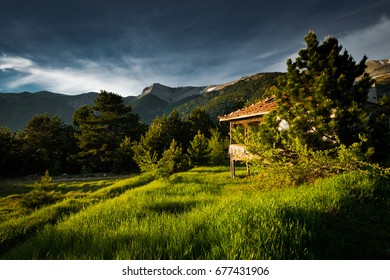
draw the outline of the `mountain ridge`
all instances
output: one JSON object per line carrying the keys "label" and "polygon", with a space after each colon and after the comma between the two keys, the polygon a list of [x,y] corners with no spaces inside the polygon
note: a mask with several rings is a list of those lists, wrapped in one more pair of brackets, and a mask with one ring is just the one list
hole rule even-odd
{"label": "mountain ridge", "polygon": [[163,85],[159,83],[155,83],[150,86],[145,88],[140,95],[135,98],[140,99],[148,95],[153,95],[165,101],[170,104],[178,102],[184,99],[192,96],[201,95],[203,91],[206,87],[205,86],[199,87],[194,87],[190,86],[184,87],[171,87]]}
{"label": "mountain ridge", "polygon": [[147,87],[143,90],[141,94],[135,98],[140,99],[148,95],[153,95],[169,103],[170,104],[179,102],[186,98],[203,95],[209,92],[214,91],[218,91],[223,89],[228,86],[232,85],[249,77],[242,77],[236,80],[221,84],[214,85],[200,86],[188,86],[170,87],[159,83],[155,83]]}
{"label": "mountain ridge", "polygon": [[[201,86],[190,86],[170,87],[159,83],[155,83],[147,87],[137,96],[124,97],[125,104],[131,104],[133,112],[139,114],[141,119],[145,123],[151,123],[155,117],[170,113],[174,109],[178,110],[182,117],[188,116],[195,107],[202,107],[214,120],[219,115],[227,113],[259,100],[269,87],[275,85],[278,77],[285,74],[277,72],[273,73],[260,73],[240,78],[230,82],[222,84]],[[64,123],[71,123],[73,114],[76,109],[84,105],[93,105],[98,93],[94,92],[84,93],[76,95],[69,95],[44,91],[38,92],[0,93],[0,125],[5,125],[15,131],[21,130],[34,115],[46,113],[59,116]],[[376,77],[376,90],[379,97],[385,94],[390,95],[390,60],[378,60],[368,61],[366,70],[372,77]]]}
{"label": "mountain ridge", "polygon": [[8,127],[15,131],[23,129],[26,124],[34,115],[47,113],[51,115],[57,115],[66,123],[71,123],[73,112],[78,108],[84,105],[92,105],[98,94],[93,92],[76,95],[73,96],[45,91],[42,91],[33,93],[29,92],[13,93],[0,93],[0,124]]}

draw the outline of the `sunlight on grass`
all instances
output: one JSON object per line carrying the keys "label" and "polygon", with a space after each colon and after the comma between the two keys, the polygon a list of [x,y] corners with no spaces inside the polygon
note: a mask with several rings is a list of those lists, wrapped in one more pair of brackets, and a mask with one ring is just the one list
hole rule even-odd
{"label": "sunlight on grass", "polygon": [[[383,256],[380,250],[372,251],[376,243],[361,246],[363,230],[351,216],[358,212],[363,201],[370,211],[377,211],[380,206],[376,194],[379,188],[387,194],[389,186],[378,180],[363,173],[355,172],[321,180],[314,184],[268,190],[253,188],[253,178],[246,177],[231,179],[225,167],[199,168],[175,175],[168,180],[152,180],[152,176],[147,174],[119,181],[97,191],[84,199],[100,199],[100,202],[86,203],[82,210],[54,222],[46,222],[35,235],[27,236],[24,243],[12,242],[13,248],[2,258],[31,259],[303,259],[358,258],[373,256]],[[9,222],[17,231],[26,220]],[[51,208],[44,208],[39,216]],[[54,212],[55,207],[60,207],[61,203],[52,206]],[[102,199],[105,195],[113,199]],[[388,218],[382,222],[388,225]],[[70,201],[64,200],[64,205]],[[49,211],[45,216],[50,217]]]}

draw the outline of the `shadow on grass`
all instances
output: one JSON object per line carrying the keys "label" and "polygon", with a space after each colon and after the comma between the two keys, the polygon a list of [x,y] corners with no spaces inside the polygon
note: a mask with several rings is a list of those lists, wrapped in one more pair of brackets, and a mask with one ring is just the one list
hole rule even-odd
{"label": "shadow on grass", "polygon": [[[80,185],[71,185],[76,183],[74,182],[68,184],[70,185],[60,185],[57,183],[53,183],[47,187],[43,188],[47,191],[55,191],[60,192],[63,194],[76,191],[83,192],[97,191],[98,190],[106,187],[113,183],[108,180],[107,184],[100,184],[86,183],[80,182]],[[7,181],[9,182],[0,182],[0,197],[6,197],[10,195],[17,194],[25,194],[30,192],[38,188],[38,187],[34,185],[34,182],[29,183],[17,182]]]}
{"label": "shadow on grass", "polygon": [[211,166],[209,170],[207,167],[205,167],[192,169],[188,171],[185,172],[187,173],[204,174],[204,173],[208,174],[212,173],[213,174],[218,174],[225,171],[228,172],[229,172],[229,166],[226,166],[224,169],[220,168],[212,168]]}
{"label": "shadow on grass", "polygon": [[198,203],[197,201],[192,201],[180,202],[170,201],[172,202],[166,201],[168,202],[162,202],[151,205],[148,209],[153,211],[159,214],[165,214],[163,213],[170,214],[180,214],[191,211],[192,209],[196,207]]}
{"label": "shadow on grass", "polygon": [[0,181],[0,197],[6,197],[10,195],[17,194],[24,194],[29,192],[33,190],[34,188],[35,187],[31,184],[20,183],[11,181]]}
{"label": "shadow on grass", "polygon": [[373,260],[390,258],[390,227],[389,190],[382,192],[381,195],[376,197],[366,198],[356,195],[351,195],[346,198],[341,200],[339,210],[331,208],[324,212],[293,208],[286,208],[280,209],[281,218],[287,229],[293,224],[298,229],[305,229],[307,233],[300,235],[299,246],[294,238],[294,234],[286,234],[283,239],[283,251],[281,259],[304,259],[307,252],[310,259],[318,259],[359,260],[368,259]]}
{"label": "shadow on grass", "polygon": [[121,194],[127,190],[143,186],[152,180],[151,177],[145,176],[142,179],[123,185],[109,187],[105,186],[99,186],[99,189],[104,188],[95,196],[91,196],[89,200],[85,201],[76,199],[71,199],[62,201],[56,204],[51,205],[38,210],[40,213],[32,213],[30,216],[22,217],[15,222],[6,224],[0,224],[0,260],[2,255],[14,247],[32,237],[41,229],[48,225],[56,224],[58,221],[71,214],[76,213],[88,206],[101,200],[98,199],[102,197],[107,198],[111,198]]}
{"label": "shadow on grass", "polygon": [[99,185],[91,184],[83,184],[79,186],[52,186],[48,187],[48,190],[52,190],[62,192],[60,193],[65,194],[70,192],[74,192],[76,191],[85,193],[88,192],[92,191],[96,191],[103,188],[107,187],[110,184],[103,184]]}
{"label": "shadow on grass", "polygon": [[75,213],[84,208],[84,204],[76,201],[70,201],[66,204],[58,205],[51,206],[49,211],[45,212],[45,215],[36,216],[28,217],[19,221],[19,224],[9,223],[0,225],[0,252],[2,252],[0,259],[2,259],[2,254],[5,253],[13,247],[25,241],[29,238],[35,235],[38,230],[42,229],[46,225],[53,225],[59,220],[71,214],[71,213]]}

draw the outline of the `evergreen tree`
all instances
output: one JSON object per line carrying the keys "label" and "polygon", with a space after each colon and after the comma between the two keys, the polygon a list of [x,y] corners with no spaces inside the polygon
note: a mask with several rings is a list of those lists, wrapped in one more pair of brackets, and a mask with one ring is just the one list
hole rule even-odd
{"label": "evergreen tree", "polygon": [[134,140],[138,140],[146,127],[140,123],[139,116],[132,113],[132,106],[126,106],[121,96],[111,92],[101,91],[95,102],[95,106],[83,106],[76,111],[73,117],[73,121],[76,128],[76,134],[75,134],[80,151],[77,156],[77,158],[83,166],[91,171],[110,171],[113,167],[115,152],[119,147],[125,137],[129,137]]}
{"label": "evergreen tree", "polygon": [[373,158],[375,161],[384,162],[390,163],[390,120],[389,116],[390,110],[390,98],[384,95],[379,101],[379,105],[383,106],[381,111],[375,111],[370,113],[369,125],[370,129],[370,143],[374,148],[374,153]]}
{"label": "evergreen tree", "polygon": [[161,158],[158,162],[157,169],[157,177],[162,178],[169,178],[169,176],[175,173],[187,170],[188,168],[188,164],[186,159],[180,147],[175,140],[172,140],[169,149],[165,150]]}
{"label": "evergreen tree", "polygon": [[74,147],[74,140],[71,134],[72,131],[70,126],[64,125],[58,116],[51,116],[47,114],[42,115],[36,115],[28,122],[25,129],[18,136],[22,144],[21,152],[24,159],[24,161],[21,167],[21,172],[28,173],[42,173],[46,170],[56,173],[65,172],[67,165],[68,155]]}
{"label": "evergreen tree", "polygon": [[277,145],[284,148],[298,140],[300,145],[305,145],[314,150],[330,148],[340,144],[350,145],[359,141],[359,135],[368,134],[368,116],[366,104],[367,94],[372,82],[365,70],[366,56],[357,64],[346,50],[341,53],[342,47],[335,38],[329,37],[321,45],[318,41],[314,32],[309,32],[305,38],[307,47],[299,51],[299,56],[293,63],[290,58],[287,62],[288,70],[286,76],[279,79],[279,88],[276,92],[276,100],[279,106],[275,111],[267,115],[262,125],[261,141],[269,146]]}
{"label": "evergreen tree", "polygon": [[161,122],[162,128],[164,132],[168,134],[168,138],[170,138],[170,141],[168,143],[168,147],[170,146],[169,143],[174,139],[177,143],[180,146],[185,150],[186,150],[192,138],[189,128],[189,124],[181,119],[177,110],[175,108],[170,114],[166,120],[166,122]]}
{"label": "evergreen tree", "polygon": [[0,177],[9,177],[14,176],[20,174],[20,169],[21,159],[19,153],[20,153],[21,145],[16,136],[16,133],[7,127],[3,126],[0,126],[0,155],[1,153],[0,160]]}
{"label": "evergreen tree", "polygon": [[227,160],[228,154],[227,149],[229,146],[229,141],[226,137],[224,138],[222,137],[220,132],[216,129],[211,129],[210,132],[211,132],[211,136],[208,142],[208,147],[210,151],[209,157],[210,155],[210,157],[209,161],[211,165],[219,165],[224,164]]}
{"label": "evergreen tree", "polygon": [[132,148],[133,144],[131,141],[130,137],[125,136],[125,137],[115,152],[115,154],[113,164],[113,172],[118,173],[127,173],[133,171],[138,170],[138,167],[133,158],[134,156],[134,152]]}
{"label": "evergreen tree", "polygon": [[164,151],[168,149],[173,140],[184,149],[189,145],[189,132],[187,123],[181,120],[177,111],[174,110],[168,117],[165,115],[158,117],[153,121],[145,135],[141,137],[140,141],[133,146],[134,154],[134,159],[142,171],[151,170],[156,163],[163,155]]}
{"label": "evergreen tree", "polygon": [[200,166],[205,165],[208,163],[210,156],[210,152],[208,144],[208,141],[203,134],[199,130],[197,134],[190,143],[190,145],[187,151],[188,153],[188,157],[190,165],[195,166]]}
{"label": "evergreen tree", "polygon": [[189,125],[192,137],[193,136],[195,136],[199,130],[207,139],[211,136],[210,131],[210,129],[216,128],[210,117],[205,110],[200,108],[201,107],[196,107],[191,113],[188,118]]}
{"label": "evergreen tree", "polygon": [[156,123],[152,123],[149,129],[141,138],[139,142],[134,143],[132,148],[134,153],[134,157],[133,158],[142,172],[149,172],[155,170],[157,166],[158,159],[162,156],[162,151],[160,157],[159,152],[159,147],[164,147],[166,143],[165,143],[164,139],[162,142],[160,136],[162,131],[161,129],[161,125],[157,125]]}

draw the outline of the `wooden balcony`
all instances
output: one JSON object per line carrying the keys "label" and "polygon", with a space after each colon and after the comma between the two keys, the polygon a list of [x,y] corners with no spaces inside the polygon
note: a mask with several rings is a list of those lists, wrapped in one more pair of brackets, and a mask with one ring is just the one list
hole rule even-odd
{"label": "wooden balcony", "polygon": [[231,160],[239,161],[242,160],[247,160],[253,158],[247,150],[245,145],[241,144],[230,144],[229,147],[229,156]]}
{"label": "wooden balcony", "polygon": [[255,155],[250,154],[246,148],[246,146],[242,144],[232,144],[232,127],[236,125],[244,125],[244,140],[247,136],[247,127],[253,124],[262,122],[264,116],[276,108],[277,108],[277,104],[274,97],[271,97],[251,105],[245,108],[238,110],[226,115],[219,117],[220,122],[229,121],[230,125],[230,143],[229,150],[230,164],[230,168],[231,176],[235,178],[235,161],[245,161],[247,166],[247,172],[249,175],[249,169],[248,160],[254,159]]}
{"label": "wooden balcony", "polygon": [[234,178],[235,176],[235,162],[238,161],[246,161],[247,172],[248,176],[250,173],[249,166],[247,161],[252,159],[256,156],[248,152],[248,151],[245,145],[241,144],[230,144],[229,147],[230,167],[231,177]]}

